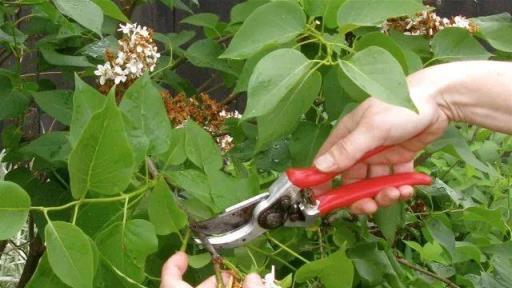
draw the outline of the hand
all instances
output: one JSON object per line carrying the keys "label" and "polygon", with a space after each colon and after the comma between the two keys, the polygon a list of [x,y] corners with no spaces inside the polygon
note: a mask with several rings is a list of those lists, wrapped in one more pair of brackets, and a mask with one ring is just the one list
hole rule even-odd
{"label": "hand", "polygon": [[[411,95],[419,111],[418,113],[404,108],[388,104],[375,98],[370,98],[365,101],[353,111],[341,119],[320,150],[315,161],[315,165],[319,170],[327,172],[342,172],[345,183],[353,182],[369,177],[383,176],[393,173],[411,172],[413,168],[413,160],[417,152],[442,135],[448,124],[448,117],[436,102],[435,92],[430,88],[422,88],[423,85],[415,85],[415,81],[421,81],[422,79],[409,78],[409,84]],[[412,197],[414,189],[410,186],[384,188],[374,199],[363,199],[358,201],[351,206],[351,212],[357,214],[370,214],[376,212],[379,206],[389,206],[400,200],[406,200]],[[378,155],[369,158],[362,163],[355,164],[366,153],[380,146],[392,146]]]}
{"label": "hand", "polygon": [[[185,282],[182,278],[187,269],[188,263],[188,258],[186,254],[182,252],[178,252],[170,257],[164,265],[162,269],[161,281],[161,288],[192,288],[192,286]],[[263,282],[259,276],[255,274],[250,274],[245,279],[243,288],[264,288]],[[216,288],[216,280],[214,276],[211,276],[196,287],[199,288]],[[232,276],[227,273],[223,273],[224,283],[228,283]]]}

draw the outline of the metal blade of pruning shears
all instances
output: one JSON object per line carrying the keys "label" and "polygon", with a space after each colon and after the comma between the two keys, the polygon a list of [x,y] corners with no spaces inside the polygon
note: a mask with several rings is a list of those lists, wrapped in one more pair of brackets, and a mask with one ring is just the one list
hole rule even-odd
{"label": "metal blade of pruning shears", "polygon": [[209,235],[219,235],[233,231],[250,222],[253,216],[254,209],[260,202],[268,197],[269,193],[263,193],[249,199],[228,208],[221,214],[213,218],[191,224],[192,230]]}

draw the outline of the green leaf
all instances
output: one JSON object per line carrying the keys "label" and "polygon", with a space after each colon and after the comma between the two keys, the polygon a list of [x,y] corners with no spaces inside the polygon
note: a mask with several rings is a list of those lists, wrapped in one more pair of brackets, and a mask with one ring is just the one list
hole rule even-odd
{"label": "green leaf", "polygon": [[156,233],[160,235],[166,235],[172,233],[179,233],[179,230],[185,227],[187,223],[187,215],[177,206],[175,197],[164,180],[160,177],[155,187],[149,196],[148,213],[150,221],[155,227]]}
{"label": "green leaf", "polygon": [[388,240],[389,244],[394,242],[396,233],[398,229],[403,226],[405,222],[404,207],[402,203],[398,203],[389,207],[380,208],[377,212],[375,216],[375,223],[378,225],[384,236]]}
{"label": "green leaf", "polygon": [[0,91],[0,101],[3,105],[0,105],[0,120],[17,117],[24,113],[30,102],[30,98],[27,94],[22,91],[15,89],[7,91]]}
{"label": "green leaf", "polygon": [[481,159],[486,162],[494,162],[499,160],[500,159],[500,155],[499,150],[500,150],[500,146],[494,142],[489,140],[483,142],[482,146],[477,150],[477,153],[480,158]]}
{"label": "green leaf", "polygon": [[337,18],[341,33],[344,34],[360,26],[376,26],[380,25],[389,18],[414,14],[422,11],[426,9],[419,1],[413,0],[346,0],[340,8],[339,7]]}
{"label": "green leaf", "polygon": [[114,51],[118,49],[119,45],[117,41],[118,41],[114,36],[110,35],[108,36],[95,42],[93,42],[85,46],[81,49],[80,50],[81,53],[92,57],[95,58],[103,60],[105,55],[105,50],[110,49],[108,50]]}
{"label": "green leaf", "polygon": [[380,32],[370,32],[372,33],[365,34],[354,43],[354,48],[356,51],[360,51],[372,46],[380,47],[384,49],[390,53],[400,64],[404,72],[408,72],[408,67],[406,58],[401,48],[392,38],[385,34]]}
{"label": "green leaf", "polygon": [[49,263],[56,275],[66,284],[74,288],[85,288],[92,287],[94,272],[94,258],[90,240],[79,228],[69,223],[57,221],[48,223],[45,229],[45,236]]}
{"label": "green leaf", "polygon": [[31,203],[30,198],[22,187],[15,183],[7,181],[0,181],[0,240],[7,239],[13,236],[22,228],[26,221]]}
{"label": "green leaf", "polygon": [[101,94],[95,89],[84,82],[75,74],[75,91],[73,97],[73,112],[71,120],[69,138],[72,146],[75,146],[77,141],[93,114],[101,109],[104,105],[106,97]]}
{"label": "green leaf", "polygon": [[39,46],[39,50],[46,61],[50,64],[57,66],[63,66],[86,67],[93,67],[94,65],[89,62],[85,56],[74,56],[62,54],[56,51],[56,47],[52,44],[48,43],[40,43]]}
{"label": "green leaf", "polygon": [[194,65],[200,67],[210,68],[225,72],[235,76],[238,76],[239,73],[224,59],[219,59],[219,55],[221,55],[223,48],[216,42],[210,39],[205,39],[194,42],[186,51],[185,55],[190,62]]}
{"label": "green leaf", "polygon": [[505,287],[509,286],[512,282],[512,259],[503,257],[501,256],[495,256],[491,259],[491,263],[494,267],[495,271],[495,277],[496,281],[500,283]]}
{"label": "green leaf", "polygon": [[488,209],[481,207],[469,207],[464,212],[464,221],[471,222],[475,222],[479,225],[486,224],[496,229],[502,233],[506,231],[507,227],[502,215],[502,212],[498,209]]}
{"label": "green leaf", "polygon": [[485,257],[483,253],[478,249],[478,247],[473,244],[469,242],[462,242],[458,241],[457,243],[456,241],[456,247],[455,254],[453,259],[453,263],[461,263],[466,262],[472,260],[476,262],[477,263],[484,261]]}
{"label": "green leaf", "polygon": [[54,118],[63,124],[70,125],[72,116],[73,102],[72,94],[68,91],[62,90],[49,90],[51,91],[34,92],[32,95],[35,101],[43,111],[47,113]]}
{"label": "green leaf", "polygon": [[512,37],[509,36],[512,35],[512,28],[511,15],[508,13],[504,13],[500,14],[483,17],[473,18],[471,20],[475,22],[479,26],[479,31],[478,35],[487,41],[492,46],[496,49],[507,52],[512,52]]}
{"label": "green leaf", "polygon": [[245,21],[249,16],[251,14],[258,8],[263,5],[268,3],[271,0],[250,0],[245,2],[239,3],[234,6],[233,7],[230,12],[230,24],[240,23]]}
{"label": "green leaf", "polygon": [[204,253],[200,254],[194,255],[189,256],[189,265],[193,268],[198,269],[203,267],[207,265],[211,262],[212,259],[210,254],[208,253]]}
{"label": "green leaf", "polygon": [[453,258],[455,254],[455,237],[453,232],[450,228],[446,227],[444,223],[438,219],[431,218],[426,221],[425,222],[428,230],[432,237],[441,244],[452,257]]}
{"label": "green leaf", "polygon": [[42,257],[37,266],[36,270],[28,283],[27,282],[26,288],[40,288],[45,287],[50,288],[69,288],[69,286],[63,283],[56,274],[55,274],[50,266],[47,253],[45,253]]}
{"label": "green leaf", "polygon": [[296,167],[309,167],[321,146],[327,138],[331,130],[331,125],[317,125],[311,122],[301,122],[292,136],[289,146],[289,150],[291,155],[292,165]]}
{"label": "green leaf", "polygon": [[139,219],[127,221],[125,226],[123,223],[117,223],[102,232],[96,239],[97,246],[101,254],[109,263],[123,274],[128,276],[138,282],[141,282],[145,277],[144,269],[147,256],[157,251],[158,245],[158,240],[153,225],[147,221]]}
{"label": "green leaf", "polygon": [[198,13],[187,17],[179,22],[193,25],[201,27],[207,27],[213,29],[215,29],[216,26],[219,21],[219,17],[215,14],[209,13]]}
{"label": "green leaf", "polygon": [[217,169],[213,169],[209,168],[206,172],[208,180],[208,184],[210,191],[211,198],[213,199],[214,205],[207,205],[210,207],[216,212],[220,212],[227,208],[250,198],[259,193],[259,179],[255,173],[251,173],[246,177],[241,177],[239,178],[231,176]]}
{"label": "green leaf", "polygon": [[333,66],[323,75],[322,91],[325,101],[324,108],[327,114],[330,121],[335,121],[339,118],[343,111],[346,106],[351,100],[347,92],[341,84],[340,81],[340,66]]}
{"label": "green leaf", "polygon": [[196,166],[204,169],[209,168],[219,170],[222,166],[223,162],[219,148],[208,133],[192,120],[188,120],[184,125],[186,134],[185,143],[185,152],[187,156]]}
{"label": "green leaf", "polygon": [[459,28],[446,28],[436,34],[432,40],[431,44],[435,59],[438,59],[442,61],[451,61],[474,60],[487,60],[492,54],[488,52],[485,48],[480,45],[478,41],[471,36],[470,32],[465,29]]}
{"label": "green leaf", "polygon": [[103,13],[100,7],[94,3],[89,0],[72,1],[68,0],[51,0],[54,4],[61,13],[71,18],[83,26],[91,30],[101,36],[101,30],[103,23]]}
{"label": "green leaf", "polygon": [[166,171],[165,174],[173,185],[180,187],[189,193],[188,194],[197,199],[202,203],[209,207],[214,206],[214,199],[211,197],[209,183],[208,179],[206,175],[200,171],[193,169],[187,169],[189,170],[177,171]]}
{"label": "green leaf", "polygon": [[130,21],[123,13],[115,3],[111,0],[92,0],[94,3],[100,7],[105,15],[106,15],[122,22],[130,22]]}
{"label": "green leaf", "polygon": [[268,47],[268,48],[260,51],[246,60],[241,72],[238,78],[237,83],[235,88],[236,94],[243,91],[247,91],[250,78],[253,72],[255,67],[262,58],[272,51],[279,49],[276,47]]}
{"label": "green leaf", "polygon": [[121,113],[117,107],[113,96],[106,100],[104,108],[92,116],[88,124],[85,128],[76,145],[72,151],[69,158],[69,169],[72,195],[77,199],[85,196],[88,191],[93,191],[105,195],[111,195],[121,193],[128,185],[131,178],[134,166],[134,162],[133,153],[128,143],[123,122]]}
{"label": "green leaf", "polygon": [[[325,258],[307,263],[297,270],[296,275],[296,281],[301,283],[313,278],[318,277],[325,286],[327,288],[335,288],[352,287],[354,272],[354,268],[350,260],[345,253],[345,246],[336,252],[331,254]],[[343,278],[339,276],[343,274]]]}
{"label": "green leaf", "polygon": [[169,147],[166,152],[159,156],[160,159],[163,159],[164,164],[161,166],[162,170],[166,170],[169,166],[173,165],[177,165],[181,164],[186,160],[187,156],[185,152],[185,140],[186,138],[185,129],[179,128],[180,129],[175,129],[171,131],[170,142]]}
{"label": "green leaf", "polygon": [[58,131],[44,134],[20,149],[20,152],[38,156],[51,163],[65,163],[71,150],[70,144],[68,138],[68,132]]}
{"label": "green leaf", "polygon": [[159,92],[155,87],[149,76],[145,74],[131,85],[125,93],[119,107],[123,114],[127,130],[128,138],[132,146],[135,155],[135,163],[139,163],[147,153],[153,155],[162,153],[168,149],[171,130],[171,127],[165,106]]}
{"label": "green leaf", "polygon": [[266,115],[258,118],[258,136],[257,149],[265,148],[269,144],[274,141],[293,132],[299,122],[302,115],[310,108],[317,96],[321,86],[321,74],[316,71],[306,79],[298,83],[296,87],[292,88],[276,106],[273,110]]}
{"label": "green leaf", "polygon": [[246,59],[268,46],[285,43],[293,39],[305,29],[306,19],[304,12],[298,4],[290,1],[276,1],[264,5],[256,9],[245,21],[233,38],[227,49],[220,57],[225,58],[242,59]]}
{"label": "green leaf", "polygon": [[412,110],[417,111],[415,106],[410,97],[404,73],[400,65],[390,53],[379,47],[372,46],[356,53],[350,60],[339,60],[340,66],[347,76],[366,92],[375,97],[387,103],[404,107]]}
{"label": "green leaf", "polygon": [[483,163],[477,159],[471,150],[463,135],[459,131],[457,128],[450,126],[445,132],[442,137],[435,141],[430,147],[433,151],[437,151],[445,147],[450,148],[454,152],[451,154],[457,155],[466,163],[483,172],[491,173],[490,169]]}
{"label": "green leaf", "polygon": [[246,119],[264,115],[271,111],[283,98],[308,72],[313,63],[297,50],[285,48],[274,51],[268,54],[260,60],[254,69],[253,73],[250,78],[248,86],[248,97],[247,104],[243,118]]}
{"label": "green leaf", "polygon": [[362,242],[349,250],[347,254],[352,261],[364,287],[370,287],[377,286],[385,281],[384,275],[389,274],[396,274],[393,266],[385,252],[378,247],[376,242]]}

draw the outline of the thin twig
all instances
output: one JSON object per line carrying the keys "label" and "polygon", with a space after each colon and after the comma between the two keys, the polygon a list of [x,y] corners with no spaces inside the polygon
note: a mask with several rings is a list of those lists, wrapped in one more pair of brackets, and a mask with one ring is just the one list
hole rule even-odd
{"label": "thin twig", "polygon": [[158,169],[157,169],[155,164],[150,158],[146,158],[146,160],[147,166],[151,175],[153,179],[157,178],[158,174],[159,174]]}
{"label": "thin twig", "polygon": [[228,105],[230,104],[240,95],[239,93],[235,93],[234,89],[233,91],[220,103],[224,105]]}
{"label": "thin twig", "polygon": [[449,280],[429,271],[421,267],[419,267],[413,264],[402,258],[396,257],[396,260],[403,265],[429,276],[444,283],[450,287],[455,288],[459,288],[461,287],[457,285]]}
{"label": "thin twig", "polygon": [[199,93],[203,92],[208,85],[214,80],[216,79],[218,74],[215,74],[211,77],[210,77],[197,88],[198,93]]}
{"label": "thin twig", "polygon": [[213,267],[215,272],[216,281],[217,285],[216,288],[225,288],[224,282],[222,276],[222,271],[221,266],[223,262],[223,260],[211,243],[209,241],[205,234],[198,231],[193,231],[200,240],[204,248],[211,254],[212,258]]}

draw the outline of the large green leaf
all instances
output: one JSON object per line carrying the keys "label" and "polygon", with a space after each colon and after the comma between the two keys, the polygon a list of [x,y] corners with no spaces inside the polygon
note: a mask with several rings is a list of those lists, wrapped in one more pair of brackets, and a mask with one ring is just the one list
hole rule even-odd
{"label": "large green leaf", "polygon": [[69,286],[63,283],[59,278],[53,271],[49,264],[48,259],[47,252],[42,257],[37,266],[35,273],[25,287],[30,288],[69,288]]}
{"label": "large green leaf", "polygon": [[480,60],[487,60],[492,54],[488,52],[481,46],[477,40],[472,37],[470,33],[466,29],[458,28],[446,28],[435,35],[431,43],[432,49],[435,58],[444,61]]}
{"label": "large green leaf", "polygon": [[85,288],[92,287],[94,272],[94,257],[90,239],[77,227],[69,223],[57,221],[59,222],[49,222],[45,229],[45,235],[49,264],[56,275],[65,283],[74,288]]}
{"label": "large green leaf", "polygon": [[239,4],[233,6],[230,12],[230,24],[232,24],[239,23],[244,21],[259,7],[263,5],[268,3],[270,0],[249,0],[249,1],[238,3]]}
{"label": "large green leaf", "polygon": [[341,68],[338,66],[331,66],[323,76],[322,87],[322,94],[325,99],[324,108],[327,114],[330,121],[335,121],[339,118],[343,111],[346,106],[351,100],[347,92],[341,84],[340,78]]}
{"label": "large green leaf", "polygon": [[171,130],[170,122],[168,118],[166,110],[159,92],[153,84],[149,76],[145,74],[129,87],[125,93],[120,104],[120,109],[123,113],[127,129],[128,138],[134,151],[136,163],[138,163],[143,159],[147,152],[152,155],[163,153],[169,146],[169,142]]}
{"label": "large green leaf", "polygon": [[72,116],[73,104],[73,98],[72,94],[68,91],[62,90],[52,90],[48,91],[31,93],[35,101],[43,111],[47,113],[54,118],[60,122],[66,125],[70,125]]}
{"label": "large green leaf", "polygon": [[92,191],[106,195],[112,195],[122,192],[128,185],[132,175],[134,164],[133,153],[129,145],[125,130],[121,113],[117,107],[113,96],[108,98],[103,109],[93,115],[72,151],[69,158],[69,170],[72,193],[75,198],[83,198],[88,191]]}
{"label": "large green leaf", "polygon": [[354,48],[356,51],[360,51],[372,46],[376,46],[384,49],[390,53],[400,64],[404,72],[408,72],[408,67],[406,58],[402,49],[392,38],[385,34],[380,32],[371,32],[360,37],[354,44]]}
{"label": "large green leaf", "polygon": [[346,0],[338,10],[338,23],[343,34],[359,26],[377,26],[382,24],[388,18],[414,14],[425,10],[425,7],[419,1],[413,0]]}
{"label": "large green leaf", "polygon": [[7,181],[0,181],[0,240],[7,239],[13,236],[22,228],[26,221],[31,203],[30,198],[22,187],[15,183]]}
{"label": "large green leaf", "polygon": [[122,22],[128,22],[130,21],[119,8],[112,0],[91,0],[102,9],[104,14]]}
{"label": "large green leaf", "polygon": [[103,13],[100,7],[94,3],[89,0],[72,1],[70,0],[52,0],[52,1],[60,12],[65,15],[71,18],[83,26],[91,30],[101,36],[101,30],[103,23]]}
{"label": "large green leaf", "polygon": [[354,268],[350,259],[346,256],[344,246],[336,252],[331,254],[325,258],[308,263],[302,266],[296,273],[296,281],[301,283],[313,278],[318,277],[325,286],[327,288],[335,288],[352,287],[354,272]]}
{"label": "large green leaf", "polygon": [[320,1],[316,0],[304,0],[304,9],[309,16],[322,17],[325,26],[329,28],[337,28],[338,25],[337,20],[337,13],[340,6],[347,0],[324,0]]}
{"label": "large green leaf", "polygon": [[361,241],[352,248],[347,251],[347,253],[353,264],[361,280],[361,284],[365,287],[373,287],[377,286],[385,281],[384,275],[392,275],[396,274],[393,262],[395,257],[391,258],[382,250],[378,246],[376,242],[363,242]]}
{"label": "large green leaf", "polygon": [[508,13],[499,14],[490,16],[474,18],[472,20],[478,25],[479,29],[479,35],[495,48],[502,51],[508,52],[512,52],[512,37],[509,36],[512,35],[512,16]]}
{"label": "large green leaf", "polygon": [[180,21],[180,22],[202,27],[207,27],[212,29],[216,29],[215,28],[219,20],[219,18],[216,14],[210,13],[198,13],[187,17]]}
{"label": "large green leaf", "polygon": [[99,266],[95,276],[94,283],[94,288],[110,288],[114,287],[119,288],[143,288],[147,287],[136,282],[135,280],[131,279],[130,275],[123,274],[121,271],[111,265],[104,257],[100,257]]}
{"label": "large green leaf", "polygon": [[84,82],[75,74],[75,91],[73,97],[73,112],[71,120],[69,138],[72,145],[75,146],[77,141],[85,127],[90,120],[93,114],[100,110],[103,106],[106,98],[95,89]]}
{"label": "large green leaf", "polygon": [[507,226],[503,218],[502,212],[498,209],[489,209],[481,207],[469,207],[464,212],[464,221],[478,223],[476,224],[480,226],[484,226],[484,224],[496,229],[502,233],[506,231]]}
{"label": "large green leaf", "polygon": [[451,154],[457,155],[461,159],[466,163],[474,167],[483,172],[492,173],[490,169],[485,164],[478,160],[470,148],[464,137],[457,128],[453,127],[449,127],[445,132],[442,137],[437,140],[429,146],[429,149],[436,151],[446,147],[450,150]]}
{"label": "large green leaf", "polygon": [[56,47],[52,44],[48,43],[40,43],[39,46],[39,50],[43,56],[44,60],[50,64],[57,66],[63,66],[86,67],[93,67],[93,64],[90,63],[85,56],[75,56],[63,54],[56,51]]}
{"label": "large green leaf", "polygon": [[444,224],[440,219],[430,218],[425,222],[428,230],[431,236],[443,246],[446,250],[452,257],[455,253],[455,237],[453,231]]}
{"label": "large green leaf", "polygon": [[102,232],[96,239],[96,244],[101,254],[109,263],[123,274],[140,283],[145,277],[144,269],[146,257],[151,254],[157,251],[158,241],[153,225],[148,221],[139,219],[135,219],[122,223],[117,223]]}
{"label": "large green leaf", "polygon": [[0,105],[0,120],[17,117],[23,114],[30,102],[30,96],[26,93],[22,91],[15,89],[5,91],[0,91],[0,101],[3,105]]}
{"label": "large green leaf", "polygon": [[51,163],[65,163],[71,150],[68,138],[68,132],[61,131],[57,131],[44,134],[39,137],[20,149],[21,152],[29,154],[30,156],[34,155],[38,156]]}
{"label": "large green leaf", "polygon": [[398,228],[402,227],[405,221],[404,217],[405,217],[404,213],[403,204],[399,203],[388,207],[380,208],[377,212],[375,216],[375,222],[379,227],[385,237],[390,243],[394,243],[396,233]]}
{"label": "large green leaf", "polygon": [[265,147],[272,142],[282,137],[291,133],[296,127],[301,117],[310,107],[316,98],[321,86],[321,77],[320,73],[315,71],[313,74],[303,81],[299,82],[296,87],[289,91],[270,113],[258,118],[258,141],[257,146],[261,149]]}
{"label": "large green leaf", "polygon": [[245,21],[233,38],[227,49],[221,56],[223,58],[244,59],[253,55],[262,49],[270,45],[285,43],[293,39],[305,29],[306,19],[304,12],[298,4],[290,1],[276,1],[264,5],[256,9]]}
{"label": "large green leaf", "polygon": [[185,151],[185,140],[186,138],[185,129],[176,129],[172,130],[170,138],[170,143],[168,149],[158,157],[163,160],[162,170],[166,170],[169,166],[182,164],[187,158]]}
{"label": "large green leaf", "polygon": [[271,111],[285,96],[308,72],[313,63],[297,50],[285,48],[271,52],[261,59],[254,69],[249,81],[248,88],[248,96],[247,105],[243,117],[246,119],[264,115]]}
{"label": "large green leaf", "polygon": [[225,72],[233,75],[238,76],[238,74],[230,64],[224,59],[219,59],[218,56],[222,54],[223,48],[219,44],[214,41],[210,39],[205,39],[194,42],[186,51],[185,55],[190,62],[194,65],[200,67],[210,68]]}
{"label": "large green leaf", "polygon": [[321,146],[327,138],[331,130],[331,126],[325,124],[321,125],[317,125],[311,122],[301,122],[292,137],[288,148],[290,152],[293,166],[298,167],[309,167]]}
{"label": "large green leaf", "polygon": [[185,124],[185,131],[186,135],[185,140],[185,152],[189,160],[193,162],[197,166],[204,169],[209,168],[219,170],[222,166],[222,159],[219,148],[208,133],[192,120],[188,120]]}
{"label": "large green leaf", "polygon": [[175,197],[164,179],[160,178],[157,183],[157,184],[149,196],[148,213],[150,221],[155,227],[156,233],[160,235],[166,235],[172,233],[179,233],[179,230],[185,227],[187,223],[187,215],[177,206]]}
{"label": "large green leaf", "polygon": [[205,205],[209,207],[214,205],[214,200],[210,193],[209,182],[207,176],[203,173],[197,170],[193,169],[188,169],[181,171],[166,171],[165,174],[172,183],[174,185],[180,187],[189,193],[188,194],[197,199]]}
{"label": "large green leaf", "polygon": [[219,213],[231,206],[241,202],[255,195],[259,192],[259,182],[256,174],[251,173],[246,177],[237,178],[227,174],[217,169],[208,169],[206,172],[208,180],[209,192],[214,202],[208,205],[214,212]]}
{"label": "large green leaf", "polygon": [[348,60],[339,60],[340,66],[347,76],[366,92],[372,96],[390,104],[401,106],[415,111],[417,110],[409,95],[408,87],[406,82],[405,75],[400,65],[390,53],[379,47],[372,46],[356,53],[353,57]]}

